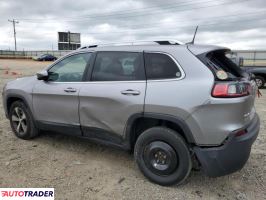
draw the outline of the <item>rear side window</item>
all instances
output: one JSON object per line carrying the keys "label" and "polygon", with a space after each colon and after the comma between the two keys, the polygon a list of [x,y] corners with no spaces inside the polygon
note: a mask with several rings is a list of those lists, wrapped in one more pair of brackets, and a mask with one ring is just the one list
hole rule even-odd
{"label": "rear side window", "polygon": [[145,80],[145,75],[143,63],[142,54],[141,53],[131,52],[98,52],[97,55],[93,70],[92,77],[92,81],[122,81],[141,80]]}
{"label": "rear side window", "polygon": [[145,53],[145,63],[146,75],[148,80],[166,79],[170,79],[177,78],[181,77],[181,72],[177,65],[171,57],[165,54],[159,53]]}
{"label": "rear side window", "polygon": [[200,58],[202,61],[202,59],[206,60],[203,62],[210,68],[212,72],[216,75],[218,71],[222,70],[226,72],[228,76],[228,79],[233,79],[238,78],[242,76],[242,70],[231,60],[226,56],[226,51],[222,50],[223,51],[214,51],[207,54],[206,58]]}

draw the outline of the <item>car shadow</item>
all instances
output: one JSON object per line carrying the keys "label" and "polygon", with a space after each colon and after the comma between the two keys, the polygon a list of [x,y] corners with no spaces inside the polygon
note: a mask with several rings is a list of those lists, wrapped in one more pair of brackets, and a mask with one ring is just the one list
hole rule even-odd
{"label": "car shadow", "polygon": [[[110,146],[98,144],[86,138],[75,137],[75,136],[51,132],[42,132],[38,140],[43,142],[54,147],[62,149],[64,151],[74,151],[82,156],[85,153],[95,154],[100,155],[106,159],[112,162],[115,157],[117,167],[121,166],[125,161],[130,163],[132,169],[136,169],[138,176],[145,178],[138,170],[137,166],[134,161],[134,157],[133,152],[123,150]],[[183,183],[181,187],[186,187],[186,185],[190,185],[190,182],[197,182],[197,184],[202,185],[206,182],[209,184],[213,182],[213,183],[217,182],[217,178],[213,178],[208,177],[204,175],[202,171],[198,170],[192,169],[191,173],[188,179]],[[224,182],[227,178],[221,177],[223,178],[218,178],[220,181]],[[118,161],[121,160],[121,162]],[[172,186],[175,187],[177,186]]]}

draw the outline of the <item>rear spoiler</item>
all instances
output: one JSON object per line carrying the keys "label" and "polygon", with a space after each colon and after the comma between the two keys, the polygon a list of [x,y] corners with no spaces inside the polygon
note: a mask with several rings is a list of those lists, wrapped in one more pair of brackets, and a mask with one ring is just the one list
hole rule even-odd
{"label": "rear spoiler", "polygon": [[220,50],[229,51],[231,50],[228,48],[223,47],[219,46],[209,45],[199,45],[187,44],[187,46],[188,50],[194,54],[195,55],[199,55],[205,53],[207,54],[208,52]]}

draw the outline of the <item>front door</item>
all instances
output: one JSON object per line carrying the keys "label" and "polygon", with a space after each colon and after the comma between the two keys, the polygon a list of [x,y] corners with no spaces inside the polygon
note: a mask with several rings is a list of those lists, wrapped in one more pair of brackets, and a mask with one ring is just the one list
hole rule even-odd
{"label": "front door", "polygon": [[84,135],[89,137],[93,137],[101,139],[113,139],[117,142],[122,139],[126,124],[130,116],[137,113],[143,113],[146,84],[142,52],[98,52],[96,56],[95,62],[91,76],[91,81],[84,83],[80,89],[79,97],[80,99],[80,121]]}
{"label": "front door", "polygon": [[81,134],[80,128],[79,117],[79,103],[78,94],[82,84],[84,72],[91,55],[91,53],[79,53],[73,54],[61,60],[48,69],[49,79],[45,81],[40,80],[36,85],[33,90],[33,108],[36,118],[38,125],[42,128],[54,131],[67,133],[72,134]]}

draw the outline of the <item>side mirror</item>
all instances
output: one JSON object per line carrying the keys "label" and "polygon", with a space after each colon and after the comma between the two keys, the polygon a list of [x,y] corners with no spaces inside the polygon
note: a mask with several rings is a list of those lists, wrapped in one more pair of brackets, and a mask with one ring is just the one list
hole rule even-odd
{"label": "side mirror", "polygon": [[48,78],[48,74],[47,70],[44,70],[39,72],[35,75],[37,75],[37,79],[40,80],[47,80]]}

